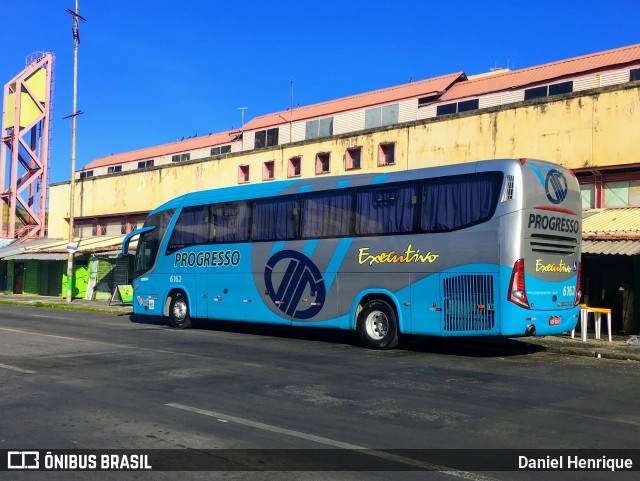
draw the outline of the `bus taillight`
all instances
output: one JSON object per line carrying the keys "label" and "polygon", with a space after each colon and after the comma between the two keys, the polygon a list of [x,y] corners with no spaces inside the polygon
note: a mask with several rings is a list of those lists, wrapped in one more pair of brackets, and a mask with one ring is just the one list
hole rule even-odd
{"label": "bus taillight", "polygon": [[525,282],[524,259],[520,259],[515,262],[512,273],[509,286],[508,300],[518,305],[527,309],[531,309],[526,295],[525,286]]}
{"label": "bus taillight", "polygon": [[581,262],[578,262],[577,275],[576,288],[576,292],[574,302],[574,307],[575,307],[580,303],[581,297]]}

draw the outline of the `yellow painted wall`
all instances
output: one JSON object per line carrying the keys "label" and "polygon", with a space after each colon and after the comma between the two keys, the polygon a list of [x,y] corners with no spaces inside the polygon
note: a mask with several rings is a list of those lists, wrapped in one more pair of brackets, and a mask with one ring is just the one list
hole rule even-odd
{"label": "yellow painted wall", "polygon": [[[580,96],[568,95],[553,101],[527,102],[471,112],[452,117],[437,118],[359,134],[338,136],[323,140],[280,146],[270,149],[228,156],[224,159],[163,166],[153,169],[86,179],[76,183],[75,218],[150,210],[173,197],[189,192],[237,184],[239,165],[250,165],[250,183],[262,183],[262,166],[265,161],[275,160],[276,179],[287,179],[288,158],[302,156],[302,177],[315,177],[315,155],[319,152],[331,152],[331,176],[345,173],[345,152],[348,147],[362,146],[362,169],[354,172],[381,172],[497,158],[526,157],[550,160],[571,168],[640,163],[640,86],[627,84],[616,88],[609,87]],[[69,210],[69,183],[50,186],[49,237],[64,237],[68,235],[66,218]],[[396,162],[394,166],[377,167],[378,146],[382,142],[396,142]]]}

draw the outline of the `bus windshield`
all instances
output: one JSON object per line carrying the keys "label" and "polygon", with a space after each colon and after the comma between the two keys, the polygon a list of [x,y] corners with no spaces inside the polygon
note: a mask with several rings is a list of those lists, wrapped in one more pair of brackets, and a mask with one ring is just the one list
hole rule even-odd
{"label": "bus windshield", "polygon": [[176,209],[169,209],[149,216],[144,223],[144,227],[148,227],[153,226],[155,229],[144,232],[140,236],[136,250],[134,272],[134,277],[136,278],[150,271],[155,264],[160,244]]}

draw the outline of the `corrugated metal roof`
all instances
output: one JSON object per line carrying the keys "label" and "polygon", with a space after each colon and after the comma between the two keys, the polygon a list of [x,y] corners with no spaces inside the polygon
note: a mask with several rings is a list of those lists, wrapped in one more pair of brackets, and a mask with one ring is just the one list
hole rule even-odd
{"label": "corrugated metal roof", "polygon": [[582,254],[592,254],[619,255],[636,255],[640,254],[640,241],[628,240],[586,240],[582,242]]}
{"label": "corrugated metal roof", "polygon": [[244,126],[245,131],[280,125],[292,122],[321,117],[375,105],[380,105],[415,97],[434,95],[444,91],[458,80],[466,78],[463,71],[451,74],[374,91],[311,105],[269,114],[253,119]]}
{"label": "corrugated metal roof", "polygon": [[547,82],[567,76],[633,62],[640,61],[640,44],[634,45],[577,57],[523,69],[511,71],[486,77],[482,77],[458,83],[454,85],[441,97],[440,101],[447,101],[515,88],[521,87],[536,83]]}
{"label": "corrugated metal roof", "polygon": [[239,134],[239,130],[222,132],[175,142],[128,152],[112,155],[96,159],[87,164],[81,171],[89,170],[95,168],[120,164],[127,162],[139,160],[149,160],[159,156],[179,153],[206,147],[211,147],[231,142]]}
{"label": "corrugated metal roof", "polygon": [[[78,246],[77,254],[99,252],[118,250],[122,245],[125,235],[118,235],[116,236],[102,236],[74,239]],[[35,246],[29,249],[25,249],[24,253],[55,252],[66,252],[66,247],[69,241],[63,240],[58,240],[47,244]],[[136,243],[132,242],[129,248],[135,248]]]}
{"label": "corrugated metal roof", "polygon": [[27,253],[18,254],[10,256],[4,258],[4,260],[67,260],[67,254],[47,252],[48,253],[35,253],[25,252]]}
{"label": "corrugated metal roof", "polygon": [[4,259],[10,256],[19,254],[30,248],[39,246],[44,245],[51,242],[54,239],[43,238],[39,238],[24,243],[20,243],[14,240],[10,245],[0,248],[0,259]]}
{"label": "corrugated metal roof", "polygon": [[614,234],[618,235],[625,234],[640,234],[640,208],[636,207],[629,207],[625,208],[608,208],[583,217],[583,234]]}

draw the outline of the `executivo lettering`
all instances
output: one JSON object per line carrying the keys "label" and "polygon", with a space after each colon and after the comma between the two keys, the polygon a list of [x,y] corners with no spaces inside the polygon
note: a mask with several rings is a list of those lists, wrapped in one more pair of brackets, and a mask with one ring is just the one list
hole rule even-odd
{"label": "executivo lettering", "polygon": [[375,264],[392,263],[434,263],[440,255],[433,253],[430,251],[424,254],[420,253],[420,249],[413,249],[412,245],[410,244],[403,253],[398,253],[394,250],[387,252],[382,252],[375,254],[370,254],[370,248],[364,247],[359,249],[358,260],[359,264],[367,264],[371,265]]}

